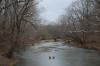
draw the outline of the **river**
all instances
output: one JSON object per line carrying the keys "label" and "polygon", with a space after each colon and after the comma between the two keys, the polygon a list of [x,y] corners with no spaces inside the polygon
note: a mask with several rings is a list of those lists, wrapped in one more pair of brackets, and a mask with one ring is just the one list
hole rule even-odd
{"label": "river", "polygon": [[68,44],[64,44],[64,42],[43,42],[43,41],[39,43],[34,44],[36,45],[34,46],[30,46],[25,49],[27,50],[22,50],[17,56],[21,58],[21,61],[17,64],[14,66],[100,66],[100,51],[92,50],[85,49],[73,47],[71,46],[66,45]]}

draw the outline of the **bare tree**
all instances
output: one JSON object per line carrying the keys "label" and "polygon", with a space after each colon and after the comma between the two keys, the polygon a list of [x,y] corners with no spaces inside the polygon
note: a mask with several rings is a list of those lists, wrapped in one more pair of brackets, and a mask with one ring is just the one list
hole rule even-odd
{"label": "bare tree", "polygon": [[[94,10],[98,9],[94,7],[97,5],[94,0],[77,0],[77,1],[72,3],[70,7],[67,9],[65,14],[61,16],[64,16],[61,18],[61,22],[63,26],[67,26],[62,28],[66,29],[64,30],[65,34],[66,35],[71,37],[75,40],[80,42],[82,44],[86,44],[87,41],[88,43],[88,39],[87,39],[90,34],[91,36],[95,34],[92,34],[96,31],[97,31],[99,30],[95,27],[99,27],[95,25],[98,24],[97,21],[98,20],[99,20],[99,16],[98,15],[97,17],[97,12],[99,12]],[[96,18],[98,17],[98,19]]]}
{"label": "bare tree", "polygon": [[[34,0],[0,0],[0,6],[1,4],[0,9],[0,20],[1,18],[0,24],[0,28],[1,32],[0,33],[0,38],[1,36],[0,41],[3,43],[0,43],[2,47],[2,44],[5,48],[2,49],[8,49],[6,50],[5,51],[7,55],[7,57],[11,58],[13,56],[13,52],[17,51],[18,50],[22,47],[23,47],[24,44],[23,43],[25,42],[25,38],[27,37],[27,41],[29,40],[28,38],[30,38],[29,33],[31,33],[31,34],[35,32],[36,27],[35,23],[36,24],[37,21],[38,23],[38,17],[37,6],[35,6],[39,3]],[[27,32],[27,29],[31,31],[29,32]],[[29,27],[30,26],[32,27]]]}

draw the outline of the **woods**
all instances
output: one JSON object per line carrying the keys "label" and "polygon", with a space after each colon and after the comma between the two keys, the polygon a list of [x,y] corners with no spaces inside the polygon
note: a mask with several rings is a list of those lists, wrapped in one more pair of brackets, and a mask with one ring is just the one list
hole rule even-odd
{"label": "woods", "polygon": [[[64,41],[68,40],[68,42],[66,43],[70,44],[70,42],[78,44],[82,46],[82,47],[84,46],[94,48],[96,48],[100,50],[100,16],[100,1],[98,0],[78,0],[72,3],[68,8],[66,6],[65,12],[61,15],[59,17],[56,21],[56,24],[52,22],[52,24],[50,24],[46,25],[41,23],[42,19],[43,20],[40,16],[38,8],[38,6],[37,6],[39,2],[38,0],[0,0],[0,57],[3,56],[1,57],[10,58],[8,59],[14,58],[14,53],[16,53],[21,50],[21,49],[26,47],[26,45],[31,44],[33,44],[38,41],[45,40],[49,40],[54,39],[52,40],[57,41],[57,39],[60,39]],[[42,22],[45,23],[46,21]]]}
{"label": "woods", "polygon": [[32,37],[33,39],[33,35],[29,35],[35,32],[36,28],[36,24],[38,20],[37,6],[35,6],[39,3],[37,1],[33,0],[0,0],[0,54],[8,57],[9,58],[13,57],[13,52],[15,52],[22,48],[23,47],[24,47],[25,42],[30,42],[28,41],[33,40]]}
{"label": "woods", "polygon": [[44,30],[43,32],[47,31],[46,32],[45,36],[46,34],[48,35],[49,33],[49,35],[52,39],[56,39],[54,40],[61,38],[59,39],[67,40],[71,40],[83,46],[87,46],[87,45],[91,46],[92,45],[97,47],[98,45],[99,47],[100,40],[99,42],[100,36],[100,11],[99,13],[100,9],[99,0],[78,0],[74,2],[69,6],[69,7],[65,9],[65,13],[60,16],[59,17],[57,21],[57,24],[48,25],[44,26],[46,25],[42,26],[46,28]]}
{"label": "woods", "polygon": [[66,34],[76,41],[82,44],[85,44],[91,42],[89,43],[98,42],[99,44],[100,34],[100,19],[99,14],[100,16],[99,11],[99,5],[100,7],[99,3],[98,5],[99,1],[91,0],[79,0],[75,2],[73,2],[71,6],[64,11],[66,11],[64,15],[61,16],[61,20],[59,21],[63,24],[62,25],[66,27],[65,32],[68,32],[64,34],[66,35]]}

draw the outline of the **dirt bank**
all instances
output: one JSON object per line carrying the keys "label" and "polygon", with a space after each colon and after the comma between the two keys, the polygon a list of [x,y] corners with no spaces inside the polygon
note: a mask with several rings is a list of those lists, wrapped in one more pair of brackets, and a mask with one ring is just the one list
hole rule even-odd
{"label": "dirt bank", "polygon": [[64,42],[70,45],[75,46],[81,48],[91,49],[100,50],[100,43],[94,43],[90,42],[92,43],[87,43],[82,45],[79,43],[75,41],[71,41],[70,43],[66,42]]}
{"label": "dirt bank", "polygon": [[0,66],[13,66],[20,61],[18,60],[20,59],[15,58],[9,59],[5,57],[1,56],[0,57]]}

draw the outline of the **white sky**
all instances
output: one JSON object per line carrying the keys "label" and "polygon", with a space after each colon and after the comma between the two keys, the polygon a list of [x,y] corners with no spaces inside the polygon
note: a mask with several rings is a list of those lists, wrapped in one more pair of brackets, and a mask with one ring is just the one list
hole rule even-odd
{"label": "white sky", "polygon": [[41,7],[39,8],[44,7],[46,9],[41,13],[41,17],[44,19],[51,21],[55,21],[60,15],[64,13],[64,9],[70,5],[73,1],[76,1],[74,0],[42,0],[39,5]]}

